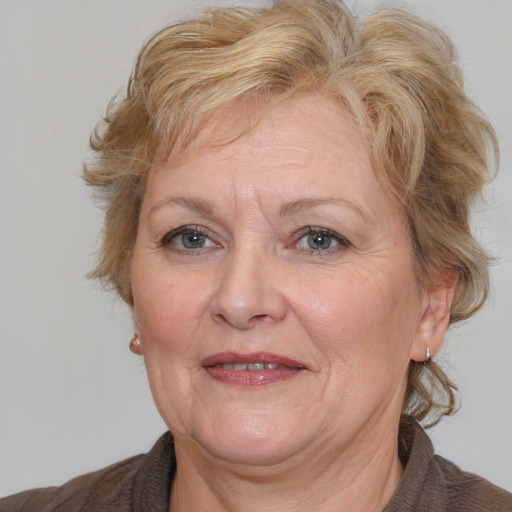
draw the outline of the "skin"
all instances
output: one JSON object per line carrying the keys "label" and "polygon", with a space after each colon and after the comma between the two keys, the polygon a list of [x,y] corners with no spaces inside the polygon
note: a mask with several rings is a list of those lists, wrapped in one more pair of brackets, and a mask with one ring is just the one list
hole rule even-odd
{"label": "skin", "polygon": [[[394,492],[403,473],[396,442],[409,360],[424,360],[427,344],[433,356],[439,349],[448,323],[453,286],[443,285],[428,294],[418,289],[405,220],[401,211],[379,184],[371,164],[369,143],[339,105],[320,95],[305,95],[272,108],[254,130],[226,145],[216,143],[237,136],[244,116],[236,105],[207,122],[199,137],[186,152],[150,172],[141,211],[132,264],[135,325],[157,408],[175,437],[178,471],[172,485],[170,510],[240,511],[265,510],[365,511],[382,510]],[[299,361],[305,368],[291,378],[260,386],[232,385],[213,379],[201,364],[205,357],[228,351],[239,353],[268,352]],[[189,249],[182,244],[192,239],[174,231],[183,226],[201,227],[200,243]],[[309,226],[330,231],[319,238],[306,232]],[[320,239],[326,248],[309,247]]]}

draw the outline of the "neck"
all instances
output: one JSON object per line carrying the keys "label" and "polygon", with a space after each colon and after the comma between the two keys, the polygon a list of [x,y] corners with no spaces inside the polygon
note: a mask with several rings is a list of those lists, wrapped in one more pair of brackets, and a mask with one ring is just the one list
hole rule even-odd
{"label": "neck", "polygon": [[182,512],[192,510],[224,512],[256,512],[279,511],[309,512],[313,510],[320,512],[367,512],[383,510],[399,484],[403,471],[398,455],[397,444],[398,422],[394,428],[375,433],[375,428],[360,433],[347,449],[341,450],[331,446],[326,450],[312,449],[308,454],[298,455],[294,459],[269,467],[245,466],[209,459],[193,441],[176,439],[176,453],[178,470],[171,488],[170,512]]}

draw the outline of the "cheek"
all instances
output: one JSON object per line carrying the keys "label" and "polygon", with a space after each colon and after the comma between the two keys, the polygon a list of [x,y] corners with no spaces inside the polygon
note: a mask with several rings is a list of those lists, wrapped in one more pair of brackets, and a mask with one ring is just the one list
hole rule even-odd
{"label": "cheek", "polygon": [[293,307],[309,335],[332,363],[337,358],[346,363],[351,360],[354,365],[367,365],[378,366],[378,360],[392,364],[408,360],[410,347],[413,340],[417,323],[419,295],[416,291],[412,274],[404,273],[362,272],[360,266],[357,272],[345,271],[334,274],[322,282],[311,283],[296,291]]}
{"label": "cheek", "polygon": [[146,344],[157,345],[164,347],[178,349],[183,345],[189,345],[188,341],[193,332],[198,328],[204,315],[207,299],[204,287],[200,287],[201,277],[195,273],[182,274],[174,272],[165,271],[160,268],[153,268],[149,265],[144,265],[134,261],[132,276],[135,320],[140,331],[141,338]]}

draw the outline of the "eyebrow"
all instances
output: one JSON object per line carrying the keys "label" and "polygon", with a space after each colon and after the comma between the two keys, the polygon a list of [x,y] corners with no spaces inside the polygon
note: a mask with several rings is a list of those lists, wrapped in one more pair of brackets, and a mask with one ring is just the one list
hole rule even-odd
{"label": "eyebrow", "polygon": [[162,208],[166,206],[170,206],[175,205],[194,211],[204,214],[210,214],[213,212],[213,208],[211,204],[206,201],[202,199],[194,198],[187,198],[181,197],[169,196],[159,201],[152,206],[149,211],[150,215],[154,213]]}
{"label": "eyebrow", "polygon": [[327,197],[325,198],[303,198],[289,202],[283,205],[280,210],[280,216],[282,217],[289,216],[301,211],[324,205],[335,204],[340,204],[353,210],[366,221],[375,225],[375,221],[370,217],[368,213],[356,204],[345,199],[334,197]]}
{"label": "eyebrow", "polygon": [[[375,225],[375,221],[359,206],[345,199],[332,197],[326,198],[301,198],[284,204],[280,209],[280,217],[290,216],[296,213],[319,206],[331,204],[340,204],[351,209],[361,216],[366,221]],[[169,196],[159,201],[152,206],[149,211],[150,215],[163,208],[170,205],[175,205],[200,213],[210,215],[214,212],[214,208],[208,201],[197,198],[187,198],[183,197]]]}

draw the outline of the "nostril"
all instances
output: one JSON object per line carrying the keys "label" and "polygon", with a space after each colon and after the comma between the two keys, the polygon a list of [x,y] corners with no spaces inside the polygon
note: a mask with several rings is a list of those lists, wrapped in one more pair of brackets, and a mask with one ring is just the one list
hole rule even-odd
{"label": "nostril", "polygon": [[232,314],[214,313],[212,316],[214,320],[218,323],[227,324],[235,327],[238,329],[243,330],[251,328],[260,323],[271,320],[271,319],[268,315],[262,314],[252,316],[236,315]]}
{"label": "nostril", "polygon": [[286,302],[282,296],[282,292],[273,286],[274,280],[269,279],[269,262],[253,255],[251,257],[245,251],[241,253],[233,253],[230,259],[225,262],[224,272],[218,282],[218,288],[211,298],[210,311],[212,318],[218,323],[225,323],[241,330],[250,328],[258,324],[276,322],[286,317]]}
{"label": "nostril", "polygon": [[250,318],[248,322],[248,327],[251,327],[256,325],[257,324],[272,320],[272,319],[269,315],[261,314],[260,315],[256,315]]}

